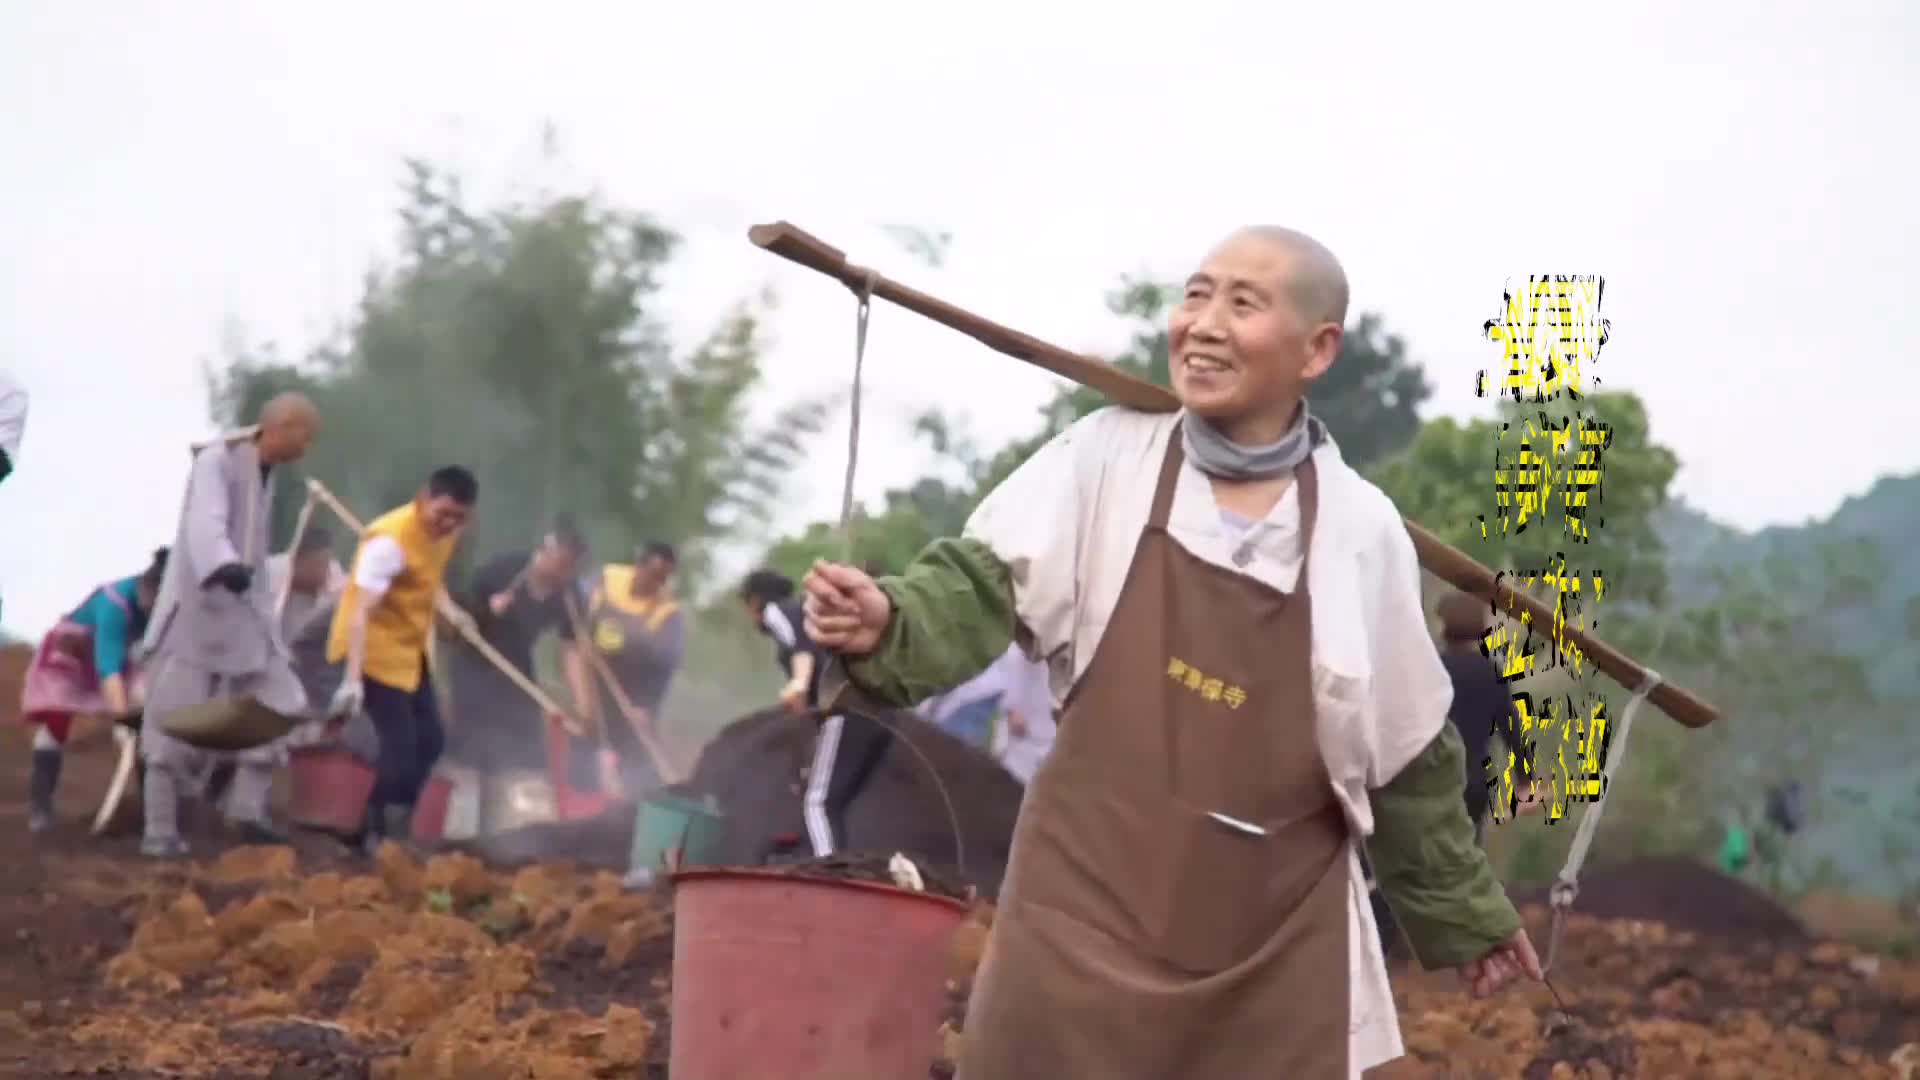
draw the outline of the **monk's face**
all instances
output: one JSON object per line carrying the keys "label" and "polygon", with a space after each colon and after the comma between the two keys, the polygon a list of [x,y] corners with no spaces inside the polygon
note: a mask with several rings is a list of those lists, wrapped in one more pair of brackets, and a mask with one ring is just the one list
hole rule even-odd
{"label": "monk's face", "polygon": [[310,411],[296,411],[289,415],[278,418],[262,426],[258,440],[259,454],[264,463],[272,465],[288,464],[302,459],[319,431],[318,416]]}
{"label": "monk's face", "polygon": [[1169,370],[1174,391],[1186,409],[1211,421],[1231,438],[1249,445],[1274,441],[1283,436],[1309,383],[1329,367],[1339,344],[1340,326],[1308,320],[1297,308],[1288,287],[1296,260],[1282,242],[1242,232],[1216,248],[1191,277],[1169,320]]}
{"label": "monk's face", "polygon": [[435,538],[443,538],[457,532],[467,524],[473,508],[449,496],[432,494],[423,491],[419,499],[420,514],[427,532]]}

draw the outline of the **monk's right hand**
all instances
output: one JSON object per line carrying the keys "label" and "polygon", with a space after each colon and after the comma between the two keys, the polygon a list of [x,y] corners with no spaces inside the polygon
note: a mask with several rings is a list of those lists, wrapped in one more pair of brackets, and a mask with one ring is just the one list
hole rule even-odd
{"label": "monk's right hand", "polygon": [[859,655],[870,653],[878,644],[892,615],[892,602],[868,574],[858,568],[837,563],[818,561],[803,581],[805,630],[814,642],[837,653]]}

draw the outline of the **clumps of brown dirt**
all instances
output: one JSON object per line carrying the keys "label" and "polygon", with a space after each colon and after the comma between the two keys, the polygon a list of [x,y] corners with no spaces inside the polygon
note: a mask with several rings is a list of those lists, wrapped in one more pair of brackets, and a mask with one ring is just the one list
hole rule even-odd
{"label": "clumps of brown dirt", "polygon": [[[120,1048],[119,1062],[163,1070],[215,1055],[232,1068],[285,1059],[300,1047],[350,1047],[367,1074],[397,1080],[635,1076],[647,1066],[661,1017],[607,994],[558,993],[543,972],[588,957],[597,982],[610,983],[637,963],[640,998],[665,999],[653,984],[671,954],[671,915],[658,895],[623,891],[615,874],[585,875],[565,867],[529,866],[510,874],[495,873],[467,854],[440,854],[421,863],[389,844],[366,874],[319,873],[302,879],[281,857],[238,851],[221,858],[198,884],[224,890],[246,880],[257,888],[212,912],[192,882],[141,907],[131,942],[106,968],[104,980],[127,1004],[92,1016],[83,1035],[94,1045]],[[278,1030],[244,1026],[270,1021],[308,1025]]]}
{"label": "clumps of brown dirt", "polygon": [[[1553,980],[1572,1013],[1570,1025],[1551,1032],[1545,1024],[1553,1005],[1545,989],[1527,985],[1479,1002],[1459,991],[1450,974],[1408,974],[1396,979],[1396,998],[1411,1060],[1394,1067],[1391,1076],[1525,1077],[1529,1080],[1685,1076],[1750,1080],[1757,1078],[1893,1078],[1891,1058],[1901,1045],[1920,1040],[1920,966],[1858,952],[1848,946],[1760,940],[1745,943],[1638,920],[1604,920],[1577,914],[1569,918]],[[1544,942],[1546,911],[1531,907],[1527,912],[1536,942]]]}
{"label": "clumps of brown dirt", "polygon": [[[1472,1000],[1451,972],[1396,971],[1394,996],[1408,1056],[1369,1073],[1370,1080],[1623,1080],[1629,1077],[1702,1077],[1714,1080],[1914,1080],[1920,1073],[1920,963],[1903,962],[1836,943],[1752,941],[1741,943],[1643,921],[1599,919],[1578,913],[1568,920],[1553,980],[1572,1012],[1565,1025],[1549,1028],[1554,1003],[1544,987],[1523,984],[1486,1000]],[[982,903],[956,933],[950,954],[948,1014],[934,1038],[936,1079],[950,1077],[964,1025],[965,1005],[991,934],[994,908]],[[1524,909],[1534,941],[1545,944],[1546,910]]]}

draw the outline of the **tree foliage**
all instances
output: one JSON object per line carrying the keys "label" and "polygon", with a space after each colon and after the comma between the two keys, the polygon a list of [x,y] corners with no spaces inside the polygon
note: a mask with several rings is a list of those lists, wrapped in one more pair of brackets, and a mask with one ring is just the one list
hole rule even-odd
{"label": "tree foliage", "polygon": [[[1558,567],[1563,557],[1567,573],[1602,574],[1610,608],[1622,601],[1660,602],[1666,591],[1665,549],[1655,529],[1655,512],[1668,502],[1670,485],[1679,468],[1676,454],[1652,439],[1645,408],[1636,396],[1625,392],[1587,395],[1577,407],[1503,404],[1498,419],[1465,422],[1440,417],[1424,425],[1405,449],[1363,471],[1389,495],[1405,515],[1492,568],[1528,571]],[[1598,482],[1587,494],[1585,539],[1577,539],[1570,527],[1568,510],[1576,461],[1574,449],[1556,453],[1548,431],[1578,431],[1582,424],[1602,426],[1609,441],[1598,457]],[[1496,497],[1496,468],[1513,477],[1521,469],[1511,461],[1524,444],[1547,461],[1526,487],[1540,500],[1522,521],[1515,512],[1504,532]]]}
{"label": "tree foliage", "polygon": [[[761,509],[798,459],[805,438],[819,429],[831,400],[799,401],[762,427],[750,426],[747,412],[760,382],[761,317],[766,298],[742,303],[690,351],[672,348],[653,309],[678,239],[654,218],[579,195],[548,196],[481,212],[468,204],[454,178],[418,161],[409,165],[397,263],[368,277],[363,298],[343,335],[298,364],[257,348],[235,355],[213,383],[213,411],[222,423],[245,423],[272,392],[302,388],[321,405],[326,427],[304,466],[366,516],[406,500],[433,466],[457,461],[481,478],[481,502],[467,550],[495,551],[533,542],[543,522],[562,510],[578,516],[603,555],[622,559],[641,538],[662,538],[682,547],[684,567],[696,574],[706,566],[710,545],[761,526]],[[287,489],[277,506],[276,537],[285,538],[300,501],[297,487]]]}

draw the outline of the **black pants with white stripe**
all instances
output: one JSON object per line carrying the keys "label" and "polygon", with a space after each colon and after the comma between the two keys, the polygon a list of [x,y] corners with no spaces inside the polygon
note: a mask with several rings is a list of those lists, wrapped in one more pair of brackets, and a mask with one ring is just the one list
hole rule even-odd
{"label": "black pants with white stripe", "polygon": [[894,740],[894,732],[878,722],[858,715],[835,715],[822,720],[804,798],[805,825],[816,858],[834,854],[846,836],[845,812],[868,783]]}

